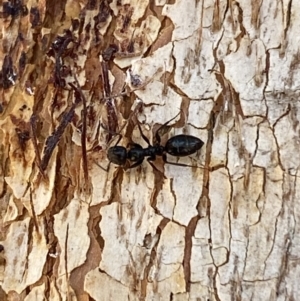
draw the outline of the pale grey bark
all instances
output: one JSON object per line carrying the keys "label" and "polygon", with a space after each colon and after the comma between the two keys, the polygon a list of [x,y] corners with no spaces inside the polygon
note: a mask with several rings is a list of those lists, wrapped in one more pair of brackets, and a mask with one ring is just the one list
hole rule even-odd
{"label": "pale grey bark", "polygon": [[[298,167],[300,163],[299,142],[299,74],[298,67],[300,7],[296,1],[206,1],[178,0],[171,4],[166,1],[127,1],[102,2],[94,7],[84,2],[68,1],[59,4],[40,2],[36,6],[41,16],[36,27],[29,15],[1,18],[2,32],[0,58],[2,65],[7,54],[12,58],[16,78],[5,78],[12,83],[1,90],[3,112],[1,116],[1,243],[3,247],[0,274],[1,279],[0,298],[7,300],[99,300],[296,300],[300,299],[298,258],[300,245],[299,224],[300,212]],[[205,144],[198,154],[177,161],[199,168],[183,167],[165,164],[159,157],[154,163],[159,171],[154,170],[146,161],[138,168],[125,170],[112,164],[107,173],[95,165],[107,166],[106,149],[115,143],[107,144],[105,126],[110,126],[101,78],[103,54],[110,44],[117,44],[119,48],[114,60],[108,63],[112,100],[123,138],[119,144],[126,146],[131,140],[146,147],[136,124],[141,123],[143,131],[151,141],[158,126],[178,115],[170,124],[171,128],[162,139],[163,143],[173,135],[184,133],[199,137]],[[82,102],[75,108],[75,116],[56,147],[43,177],[38,168],[37,156],[32,140],[26,140],[24,148],[16,130],[30,131],[30,118],[33,113],[39,117],[38,138],[40,152],[46,139],[55,129],[75,98],[67,83],[75,81],[75,74],[92,111],[87,121],[87,147],[89,182],[85,182],[82,165],[81,139],[82,123]],[[55,60],[46,55],[51,43],[66,29],[71,28],[71,19],[82,22],[83,31],[73,30],[73,41],[67,46],[74,49],[75,57],[64,54],[64,64],[71,70],[65,78],[67,90],[54,87]],[[23,50],[26,55],[26,65],[22,72],[19,62]],[[36,5],[23,2],[29,10]]]}

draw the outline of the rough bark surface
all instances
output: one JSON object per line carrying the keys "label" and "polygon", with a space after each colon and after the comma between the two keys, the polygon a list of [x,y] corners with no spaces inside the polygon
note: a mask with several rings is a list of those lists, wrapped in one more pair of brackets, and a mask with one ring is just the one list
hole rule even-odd
{"label": "rough bark surface", "polygon": [[[97,300],[216,300],[300,300],[300,180],[298,171],[300,162],[299,57],[300,2],[294,1],[254,0],[216,1],[177,0],[173,1],[108,0],[22,1],[2,2],[0,62],[0,137],[1,141],[0,198],[0,300]],[[198,137],[206,143],[197,154],[179,159],[169,156],[168,160],[198,167],[183,167],[164,163],[161,157],[154,161],[155,169],[145,160],[138,168],[128,169],[111,164],[107,173],[96,164],[107,167],[106,150],[117,142],[116,131],[122,135],[119,144],[125,146],[134,142],[146,147],[138,128],[139,123],[144,134],[152,143],[158,126],[174,118],[163,130],[162,145],[169,137],[182,133]]]}

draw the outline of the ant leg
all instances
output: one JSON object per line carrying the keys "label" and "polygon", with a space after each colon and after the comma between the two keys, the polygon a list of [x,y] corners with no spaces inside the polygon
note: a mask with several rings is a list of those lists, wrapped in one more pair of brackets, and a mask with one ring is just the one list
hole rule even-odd
{"label": "ant leg", "polygon": [[119,137],[116,143],[115,144],[116,147],[122,138],[122,135],[121,134],[119,134],[118,133]]}
{"label": "ant leg", "polygon": [[156,166],[151,162],[154,161],[156,157],[154,155],[153,157],[149,157],[147,160],[148,162],[152,167],[152,168],[161,174],[162,174],[162,175],[166,180],[166,177],[163,172],[156,167]]}
{"label": "ant leg", "polygon": [[[124,124],[122,126],[119,131],[120,132],[115,132],[108,129],[101,123],[100,124],[101,127],[109,133],[113,135],[117,135],[120,136],[116,144],[114,145],[117,145],[121,139],[122,137],[122,135],[120,134],[128,123],[128,121],[132,119],[134,115],[135,115],[139,112],[143,105],[143,102],[140,100],[138,100],[136,105],[132,112],[130,114],[128,118]],[[109,97],[112,98],[114,97]]]}
{"label": "ant leg", "polygon": [[172,162],[168,161],[167,158],[166,154],[165,153],[162,157],[165,164],[166,163],[172,165],[184,167],[188,167],[199,168],[205,169],[207,168],[191,165],[182,163]]}
{"label": "ant leg", "polygon": [[161,173],[163,173],[159,170],[158,169],[158,168],[151,162],[155,160],[155,158],[156,157],[152,158],[151,157],[147,159],[148,163],[152,166],[152,168]]}
{"label": "ant leg", "polygon": [[140,133],[142,137],[146,142],[149,146],[151,145],[149,139],[144,135],[140,126],[140,124],[138,124],[138,126]]}
{"label": "ant leg", "polygon": [[[101,123],[100,122],[100,126],[106,131],[111,134],[115,136],[119,136],[119,137],[115,145],[115,146],[119,143],[123,136],[119,133],[115,132],[112,131],[108,129]],[[110,144],[109,142],[108,146]]]}
{"label": "ant leg", "polygon": [[142,101],[139,101],[134,109],[130,114],[128,118],[126,123],[121,127],[119,133],[111,131],[105,127],[101,122],[100,125],[103,129],[104,129],[109,133],[113,135],[118,135],[119,137],[115,145],[115,146],[119,143],[122,138],[122,135],[120,134],[123,130],[127,124],[129,119],[130,121],[136,113],[140,110],[143,104]]}
{"label": "ant leg", "polygon": [[107,172],[109,171],[109,169],[111,162],[109,162],[108,166],[105,168],[98,163],[99,162],[94,161],[95,164],[104,171]]}
{"label": "ant leg", "polygon": [[142,159],[136,162],[127,168],[129,169],[134,168],[142,164],[142,163],[144,159]]}
{"label": "ant leg", "polygon": [[157,143],[160,144],[161,142],[161,138],[159,134],[159,131],[166,126],[172,121],[178,117],[179,114],[180,116],[181,110],[177,115],[162,125],[158,128],[155,134],[155,138]]}

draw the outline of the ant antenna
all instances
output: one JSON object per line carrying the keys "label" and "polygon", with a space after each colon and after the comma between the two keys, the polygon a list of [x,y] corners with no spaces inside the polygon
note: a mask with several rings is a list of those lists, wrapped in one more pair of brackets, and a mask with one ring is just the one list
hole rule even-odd
{"label": "ant antenna", "polygon": [[[117,132],[113,132],[108,129],[101,123],[100,126],[105,130],[113,135],[116,135],[120,137],[118,139],[114,146],[115,148],[122,138],[123,137],[121,133],[128,123],[133,117],[135,115],[139,112],[143,105],[143,101],[137,98],[136,101],[137,104],[136,105],[132,112],[130,114],[126,122],[123,124],[118,133]],[[94,163],[103,170],[107,172],[108,172],[111,161],[106,168],[102,167],[99,163],[94,160]],[[108,147],[109,146],[112,140],[108,143]]]}

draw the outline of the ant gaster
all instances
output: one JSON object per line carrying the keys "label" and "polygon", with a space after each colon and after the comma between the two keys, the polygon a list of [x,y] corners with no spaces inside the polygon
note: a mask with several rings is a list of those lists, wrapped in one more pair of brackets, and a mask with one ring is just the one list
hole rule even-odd
{"label": "ant gaster", "polygon": [[141,135],[148,145],[148,147],[144,148],[140,145],[135,143],[128,144],[129,148],[117,145],[122,137],[119,138],[115,146],[109,148],[107,154],[108,160],[112,163],[117,165],[124,166],[128,160],[133,163],[128,168],[133,168],[139,166],[143,161],[148,156],[147,160],[156,171],[157,169],[152,163],[156,158],[156,156],[162,156],[163,161],[166,163],[179,166],[193,166],[185,164],[170,162],[167,159],[167,154],[178,157],[182,157],[190,155],[200,150],[204,143],[203,141],[196,137],[189,135],[183,135],[185,134],[177,135],[172,137],[166,142],[165,146],[161,145],[161,138],[158,132],[163,128],[170,122],[178,116],[177,114],[176,116],[164,124],[157,130],[155,134],[156,142],[154,145],[151,145],[147,137],[143,133],[139,124],[138,125]]}

